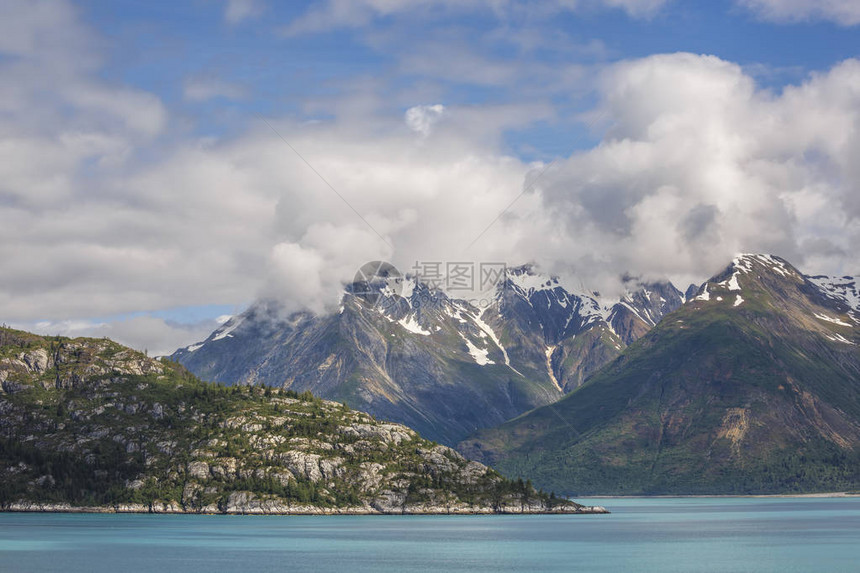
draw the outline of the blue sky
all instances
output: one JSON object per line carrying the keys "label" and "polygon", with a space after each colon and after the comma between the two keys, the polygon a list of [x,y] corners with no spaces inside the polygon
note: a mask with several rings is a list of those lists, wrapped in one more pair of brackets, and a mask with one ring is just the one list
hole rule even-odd
{"label": "blue sky", "polygon": [[[860,264],[849,245],[859,236],[855,122],[860,116],[857,71],[860,7],[849,0],[715,0],[557,0],[539,3],[510,0],[379,0],[280,2],[270,0],[110,1],[8,2],[0,25],[0,146],[9,150],[0,191],[0,220],[7,221],[3,253],[15,278],[0,284],[0,312],[7,322],[44,331],[111,335],[136,346],[165,351],[189,343],[259,296],[282,297],[287,308],[325,310],[352,269],[379,257],[407,266],[414,260],[457,258],[535,260],[552,272],[572,272],[603,288],[626,271],[648,278],[703,280],[737,250],[766,250],[787,256],[808,272],[859,272]],[[469,254],[459,251],[551,162],[551,167]],[[352,204],[348,210],[283,141],[288,141]]]}
{"label": "blue sky", "polygon": [[[80,4],[81,16],[111,48],[103,77],[156,94],[198,134],[216,136],[243,129],[253,113],[309,119],[327,118],[325,100],[349,96],[355,82],[373,81],[372,89],[379,97],[392,96],[393,104],[377,111],[398,116],[413,104],[443,101],[448,105],[477,105],[550,101],[555,111],[552,121],[539,119],[505,134],[506,151],[531,159],[550,159],[596,143],[600,134],[591,134],[576,118],[593,100],[587,80],[574,89],[552,89],[544,83],[524,86],[512,78],[510,83],[410,71],[403,61],[403,52],[430,59],[438,43],[450,40],[475,66],[500,67],[513,63],[565,68],[573,64],[584,66],[586,73],[616,61],[675,51],[710,54],[746,67],[761,85],[775,90],[859,53],[857,28],[819,20],[794,23],[773,23],[731,1],[669,2],[643,17],[633,17],[622,9],[592,6],[542,17],[531,15],[529,8],[501,15],[486,7],[415,14],[410,11],[371,19],[366,25],[290,34],[288,28],[316,5],[312,2],[252,2],[249,15],[237,22],[226,21],[221,2],[200,0],[189,2],[86,1]],[[189,101],[183,87],[193,79],[221,84],[225,95]],[[518,45],[517,33],[534,34],[533,46]],[[423,91],[430,100],[422,102],[409,95]]]}

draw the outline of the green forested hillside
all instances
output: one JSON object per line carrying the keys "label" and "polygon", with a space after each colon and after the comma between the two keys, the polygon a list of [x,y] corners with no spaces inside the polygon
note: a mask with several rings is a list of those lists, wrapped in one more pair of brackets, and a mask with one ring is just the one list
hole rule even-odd
{"label": "green forested hillside", "polygon": [[3,328],[0,332],[0,502],[5,509],[39,509],[44,504],[99,507],[123,511],[192,511],[245,513],[390,512],[578,511],[582,506],[554,499],[533,489],[529,483],[509,481],[482,465],[465,459],[451,449],[429,442],[405,426],[377,421],[367,414],[305,394],[260,387],[227,387],[201,382],[176,363],[150,358],[108,340],[48,338]]}

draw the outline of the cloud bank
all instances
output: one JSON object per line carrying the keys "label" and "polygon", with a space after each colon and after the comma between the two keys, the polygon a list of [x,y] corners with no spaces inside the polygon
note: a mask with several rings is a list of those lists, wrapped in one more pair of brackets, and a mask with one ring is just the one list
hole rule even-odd
{"label": "cloud bank", "polygon": [[[708,276],[736,252],[755,251],[779,253],[808,271],[857,272],[860,263],[854,246],[860,238],[860,174],[855,159],[860,151],[860,62],[851,59],[777,94],[761,88],[737,65],[714,57],[672,53],[616,64],[603,75],[600,103],[593,113],[604,120],[605,134],[598,147],[569,157],[540,184],[544,224],[557,230],[552,251],[544,255],[552,266],[572,265],[578,273],[605,269],[608,278],[626,270],[646,276]],[[528,252],[528,243],[539,253],[539,244],[526,237],[520,252]]]}
{"label": "cloud bank", "polygon": [[[0,166],[0,321],[57,333],[107,334],[155,353],[198,339],[212,324],[182,326],[157,317],[105,318],[196,305],[239,305],[260,296],[277,297],[289,308],[322,311],[336,304],[341,287],[366,260],[389,260],[407,272],[416,261],[538,262],[549,272],[573,275],[606,294],[620,288],[622,274],[700,282],[741,251],[765,251],[783,255],[809,273],[860,274],[860,111],[860,62],[850,59],[778,91],[763,88],[739,65],[715,57],[684,53],[658,55],[606,65],[595,73],[592,109],[579,118],[562,117],[547,103],[500,102],[476,107],[421,97],[393,111],[363,92],[348,102],[336,102],[312,122],[298,116],[243,117],[241,129],[215,137],[192,135],[181,128],[185,119],[151,92],[103,80],[102,48],[69,5],[59,2],[4,2],[0,11],[0,146],[4,159]],[[547,164],[513,157],[503,142],[506,132],[539,122],[580,122],[591,126],[598,144]],[[230,96],[221,87],[184,94],[191,100]]]}

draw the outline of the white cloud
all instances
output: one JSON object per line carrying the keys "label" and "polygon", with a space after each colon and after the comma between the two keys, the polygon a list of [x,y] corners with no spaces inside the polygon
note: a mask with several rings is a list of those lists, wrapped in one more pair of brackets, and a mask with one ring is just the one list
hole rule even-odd
{"label": "white cloud", "polygon": [[671,0],[602,0],[603,4],[608,7],[620,8],[627,12],[631,17],[650,17],[654,15],[667,4]]}
{"label": "white cloud", "polygon": [[225,21],[229,24],[235,25],[249,18],[255,17],[261,14],[263,10],[263,5],[260,0],[227,0],[224,15]]}
{"label": "white cloud", "polygon": [[186,79],[183,85],[183,95],[186,100],[195,102],[206,101],[214,98],[241,99],[247,97],[247,91],[241,86],[215,78],[207,77],[193,77]]}
{"label": "white cloud", "polygon": [[[618,287],[618,276],[628,271],[652,277],[706,278],[737,251],[774,251],[814,272],[858,272],[860,235],[860,130],[850,128],[860,123],[860,63],[851,59],[776,94],[761,88],[739,65],[713,57],[684,54],[661,55],[613,65],[601,77],[593,117],[604,131],[600,145],[555,163],[471,248],[465,248],[524,190],[544,166],[505,155],[504,132],[547,120],[570,121],[542,99],[471,107],[424,95],[392,104],[370,80],[343,100],[320,103],[320,122],[274,117],[270,123],[338,193],[334,191],[263,122],[252,121],[245,130],[215,139],[192,137],[180,129],[157,96],[102,79],[98,47],[66,3],[3,3],[0,28],[0,62],[0,230],[0,316],[4,321],[28,325],[47,320],[44,329],[110,335],[155,353],[202,338],[201,332],[149,317],[107,322],[88,319],[193,305],[246,303],[259,294],[281,298],[292,308],[322,309],[335,303],[342,284],[365,261],[385,259],[408,271],[416,261],[538,261],[555,271],[574,271],[604,290]],[[583,82],[583,70],[565,70],[557,83],[548,83],[549,72],[526,65],[500,68],[479,81],[489,86],[520,82],[527,89],[558,94]],[[470,71],[453,66],[432,73],[467,77]],[[446,101],[444,109],[418,103]],[[412,62],[430,67],[416,52]]]}
{"label": "white cloud", "polygon": [[538,184],[542,207],[531,221],[523,216],[509,224],[515,229],[526,224],[555,230],[549,242],[526,233],[517,251],[538,253],[547,265],[592,275],[605,289],[624,271],[655,277],[707,277],[739,251],[760,251],[781,254],[810,272],[858,272],[860,260],[852,246],[857,239],[860,204],[855,190],[860,186],[860,170],[854,160],[860,152],[858,131],[844,128],[860,121],[860,62],[851,59],[777,95],[759,88],[740,66],[709,56],[673,54],[620,63],[604,74],[597,116],[606,118],[606,135],[598,147],[572,156],[557,166]]}
{"label": "white cloud", "polygon": [[548,17],[561,12],[573,12],[590,9],[621,9],[633,18],[651,17],[672,0],[558,0],[538,3],[521,0],[319,0],[286,28],[287,34],[315,33],[340,28],[358,28],[366,26],[378,19],[402,15],[428,17],[437,17],[441,14],[472,12],[490,12],[500,19],[528,17]]}
{"label": "white cloud", "polygon": [[852,26],[860,23],[860,4],[855,0],[736,0],[737,4],[752,11],[764,20],[779,22],[796,22],[822,20],[830,21],[843,26]]}
{"label": "white cloud", "polygon": [[408,109],[405,114],[405,122],[409,128],[423,136],[427,136],[433,127],[443,116],[445,109],[444,105],[438,104],[432,105],[422,105],[414,106]]}
{"label": "white cloud", "polygon": [[123,319],[99,321],[79,320],[41,321],[34,323],[15,323],[13,327],[48,336],[87,337],[107,337],[138,350],[148,352],[149,356],[163,356],[172,354],[177,348],[188,345],[189,341],[204,340],[220,323],[215,320],[206,320],[190,324],[183,324],[167,321],[161,318],[149,316],[136,316]]}

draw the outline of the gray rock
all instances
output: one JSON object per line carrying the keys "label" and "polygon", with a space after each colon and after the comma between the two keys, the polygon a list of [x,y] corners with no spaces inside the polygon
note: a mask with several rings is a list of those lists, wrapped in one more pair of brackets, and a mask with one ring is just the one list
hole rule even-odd
{"label": "gray rock", "polygon": [[310,454],[298,451],[291,451],[280,454],[279,461],[297,477],[307,479],[315,482],[319,481],[323,478],[323,474],[320,469],[320,462],[321,456],[314,454]]}
{"label": "gray rock", "polygon": [[198,484],[192,482],[188,482],[183,489],[182,498],[182,504],[186,507],[194,503],[197,498],[199,493],[203,488]]}
{"label": "gray rock", "polygon": [[53,366],[52,362],[46,350],[39,348],[23,354],[19,357],[27,366],[30,371],[37,374],[41,374],[48,370],[48,368]]}
{"label": "gray rock", "polygon": [[150,413],[154,418],[159,419],[163,418],[164,414],[164,408],[161,404],[156,402],[153,405],[150,411]]}
{"label": "gray rock", "polygon": [[126,488],[134,490],[138,490],[143,487],[145,482],[140,479],[134,479],[136,480],[126,481]]}
{"label": "gray rock", "polygon": [[210,476],[210,469],[208,463],[201,461],[188,462],[187,469],[188,476],[199,479],[208,479]]}

